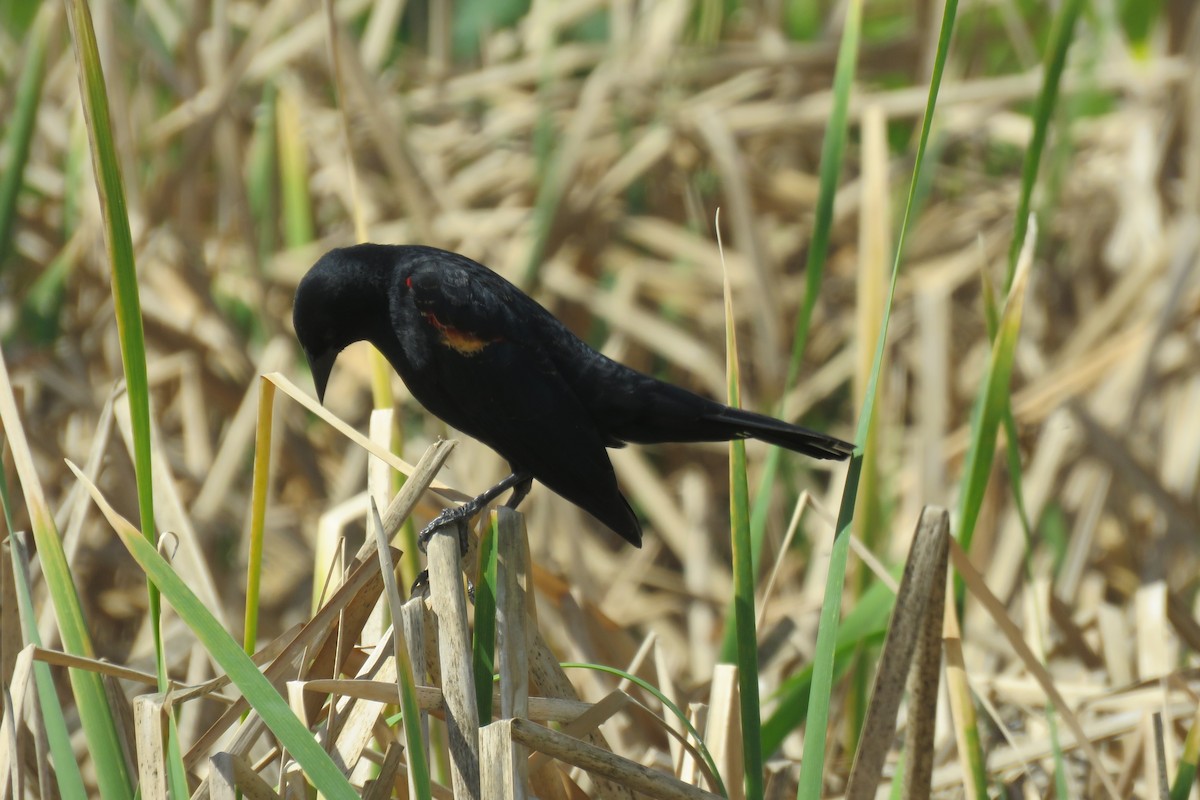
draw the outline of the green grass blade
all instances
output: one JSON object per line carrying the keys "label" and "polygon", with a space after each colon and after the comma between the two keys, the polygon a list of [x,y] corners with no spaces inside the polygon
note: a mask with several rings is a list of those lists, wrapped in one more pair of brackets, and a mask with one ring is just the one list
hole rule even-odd
{"label": "green grass blade", "polygon": [[1130,41],[1132,53],[1142,59],[1146,59],[1152,52],[1150,44],[1156,21],[1162,16],[1164,1],[1160,0],[1122,0],[1118,3],[1120,23]]}
{"label": "green grass blade", "polygon": [[[34,664],[34,680],[47,740],[53,757],[59,795],[63,797],[82,797],[87,794],[70,739],[70,735],[49,665],[37,660]],[[28,550],[24,537],[14,533],[8,540],[19,615],[25,643],[42,647],[42,640],[37,627],[32,594],[28,581]],[[0,497],[8,530],[13,533],[11,505],[7,487],[7,479],[0,459]]]}
{"label": "green grass blade", "polygon": [[7,35],[13,39],[19,39],[27,35],[36,13],[38,4],[31,2],[15,2],[9,0],[0,3],[0,24]]}
{"label": "green grass blade", "polygon": [[979,400],[973,410],[971,425],[972,435],[964,465],[964,484],[960,496],[959,518],[960,522],[959,539],[964,550],[968,551],[990,474],[997,433],[1004,410],[1007,406],[1009,384],[1020,327],[1025,283],[1027,279],[1036,235],[1036,227],[1031,220],[1025,227],[1027,231],[1019,267],[1001,318],[987,371],[983,377]]}
{"label": "green grass blade", "polygon": [[21,68],[15,104],[11,114],[6,139],[7,160],[0,178],[0,269],[4,266],[12,249],[12,233],[17,213],[17,200],[22,186],[41,95],[41,89],[46,69],[48,30],[57,9],[47,3],[42,9],[33,26],[25,61]]}
{"label": "green grass blade", "polygon": [[1010,290],[1016,269],[1017,259],[1025,236],[1026,226],[1030,213],[1031,200],[1052,117],[1056,106],[1062,74],[1078,16],[1085,0],[1066,0],[1055,19],[1050,37],[1050,44],[1044,63],[1044,77],[1034,109],[1033,118],[1034,126],[1032,136],[1023,163],[1020,193],[1016,213],[1014,234],[1010,246],[1004,291]]}
{"label": "green grass blade", "polygon": [[743,751],[746,780],[746,797],[762,799],[765,791],[763,753],[761,743],[761,715],[755,610],[755,574],[752,563],[748,506],[747,468],[744,441],[735,440],[730,443],[730,508],[733,545],[734,599],[734,626],[736,635],[739,694],[742,721]]}
{"label": "green grass blade", "polygon": [[321,793],[330,798],[357,800],[358,794],[322,747],[295,716],[284,699],[226,630],[212,615],[170,565],[134,526],[114,511],[99,491],[75,465],[67,462],[135,560],[166,597],[175,611],[194,633],[202,645],[238,688]]}
{"label": "green grass blade", "polygon": [[372,497],[371,502],[371,526],[376,542],[376,551],[385,585],[384,590],[393,622],[392,626],[394,655],[396,660],[396,669],[411,784],[418,800],[431,800],[432,790],[428,765],[423,755],[426,751],[422,734],[421,713],[416,694],[414,670],[405,637],[399,592],[395,580],[395,567],[378,508]]}
{"label": "green grass blade", "polygon": [[246,189],[248,203],[257,233],[258,251],[259,258],[265,262],[277,244],[279,198],[275,179],[278,160],[276,121],[276,87],[272,81],[264,85],[260,103],[255,112],[255,122],[249,151]]}
{"label": "green grass blade", "polygon": [[275,385],[267,379],[260,377],[260,390],[256,430],[251,507],[251,516],[247,570],[247,582],[243,648],[248,655],[253,655],[256,649],[266,510],[270,475],[270,461]]}
{"label": "green grass blade", "polygon": [[[806,266],[806,292],[794,334],[785,387],[791,387],[797,380],[827,257],[833,213],[833,203],[840,179],[848,125],[848,108],[858,54],[861,28],[861,0],[854,0],[848,9],[839,49],[833,85],[833,106],[823,142],[819,170],[819,193]],[[770,503],[783,456],[782,448],[771,448],[765,461],[750,519],[753,574],[758,574]],[[733,628],[726,626],[718,657],[723,662],[732,662],[737,655]],[[735,618],[731,612],[726,618]]]}
{"label": "green grass blade", "polygon": [[1191,789],[1196,784],[1197,765],[1200,760],[1200,708],[1198,708],[1192,719],[1190,727],[1186,736],[1176,775],[1170,789],[1170,800],[1187,800],[1191,795]]}
{"label": "green grass blade", "polygon": [[285,85],[280,88],[276,102],[276,129],[278,140],[278,147],[284,243],[289,248],[308,244],[314,237],[313,218],[308,185],[309,177],[308,155],[295,94]]}
{"label": "green grass blade", "polygon": [[[136,440],[142,443],[134,461],[139,486],[149,485],[149,424],[146,399],[148,393],[145,365],[145,348],[132,242],[119,163],[113,138],[103,74],[89,11],[86,3],[74,2],[71,6],[70,23],[79,69],[97,188],[105,221],[106,244],[111,266],[116,315]],[[139,491],[139,510],[148,524],[153,522],[153,507]]]}
{"label": "green grass blade", "polygon": [[[1020,253],[1026,237],[1031,204],[1050,127],[1056,108],[1062,76],[1077,20],[1083,6],[1082,0],[1066,0],[1054,20],[1043,65],[1044,75],[1033,113],[1034,128],[1022,167],[1020,190],[1012,239],[1009,250],[1004,289],[1007,293],[1011,289]],[[1007,433],[1006,448],[1013,497],[1026,534],[1026,559],[1032,546],[1030,526],[1024,506],[1016,424],[1012,413],[1010,399],[1005,388],[999,415]],[[1060,784],[1065,783],[1065,762],[1052,707],[1047,709],[1056,780]],[[990,283],[985,274],[984,308],[987,319],[989,339],[996,340],[1000,324]],[[982,408],[987,396],[984,389],[977,399],[973,412],[976,418],[987,423],[988,418]],[[974,518],[967,527],[965,518],[960,538],[964,547],[968,546],[973,532]],[[967,758],[977,772],[983,771],[983,753],[977,752]],[[971,447],[975,448],[975,434],[995,437],[995,431],[973,431]],[[968,455],[969,477],[980,468],[979,463],[972,463]],[[980,442],[979,451],[989,450],[985,443]]]}
{"label": "green grass blade", "polygon": [[798,800],[820,797],[823,782],[826,733],[828,725],[837,652],[836,645],[840,611],[849,547],[850,533],[862,464],[861,452],[856,450],[851,459],[839,512],[834,544],[831,550],[824,597],[818,625],[818,634],[812,669],[801,770],[797,793]]}
{"label": "green grass blade", "polygon": [[1070,797],[1070,789],[1067,778],[1067,767],[1065,755],[1061,743],[1061,738],[1059,734],[1057,718],[1053,708],[1048,706],[1045,712],[1047,720],[1051,742],[1051,749],[1054,766],[1054,773],[1055,797]]}
{"label": "green grass blade", "polygon": [[[863,197],[858,229],[859,255],[856,280],[855,323],[855,352],[852,388],[855,406],[861,405],[873,365],[868,343],[876,341],[887,287],[885,268],[891,245],[889,158],[887,139],[887,117],[881,109],[873,108],[864,113],[860,126]],[[889,490],[881,471],[879,454],[880,418],[873,416],[861,444],[863,455],[858,504],[852,531],[867,552],[879,552],[885,536],[885,520]],[[879,653],[875,648],[860,646],[857,651],[841,713],[844,722],[840,737],[847,752],[858,752],[863,728],[866,722],[875,662]],[[852,570],[849,598],[854,603],[875,579],[873,572],[860,564]]]}
{"label": "green grass blade", "polygon": [[[154,515],[148,382],[144,335],[135,262],[120,165],[113,135],[104,76],[89,8],[84,0],[68,1],[68,19],[77,65],[99,201],[104,220],[105,240],[111,271],[112,292],[130,412],[139,513],[143,534],[152,547],[157,538]],[[155,648],[159,690],[166,691],[168,687],[166,661],[161,639],[160,602],[156,588],[148,583],[148,609]],[[168,743],[168,782],[174,795],[187,795],[188,786],[177,742],[172,739]]]}
{"label": "green grass blade", "polygon": [[[755,609],[755,572],[749,525],[749,507],[745,445],[744,440],[734,439],[729,442],[730,462],[730,497],[731,543],[734,585],[734,625],[738,674],[746,796],[752,800],[762,798],[765,790],[761,735],[761,713],[758,683],[757,639]],[[736,328],[732,305],[732,290],[725,270],[724,285],[728,389],[728,404],[735,408],[740,407],[740,373],[737,349]],[[719,211],[715,224],[719,249],[720,241]]]}
{"label": "green grass blade", "polygon": [[[560,189],[557,178],[558,163],[562,148],[555,148],[559,138],[554,121],[553,111],[549,100],[552,80],[548,72],[542,75],[538,93],[539,112],[533,140],[538,190],[532,211],[533,230],[531,247],[522,276],[522,285],[527,289],[536,285],[560,198]],[[544,67],[548,64],[554,50],[552,42],[546,51]]]}
{"label": "green grass blade", "polygon": [[697,743],[697,749],[717,784],[717,793],[724,797],[728,797],[728,793],[718,769],[716,763],[699,733],[682,710],[656,687],[638,676],[615,667],[598,664],[570,662],[563,662],[559,665],[564,669],[589,669],[614,675],[639,687],[653,696],[672,714],[681,721],[688,733]]}
{"label": "green grass blade", "polygon": [[497,567],[498,559],[497,542],[498,528],[497,517],[493,516],[479,542],[479,574],[475,582],[473,662],[478,714],[481,727],[491,723],[492,714],[493,677],[495,673],[496,604],[497,588]]}
{"label": "green grass blade", "polygon": [[[135,446],[134,463],[142,527],[149,541],[155,540],[151,469],[148,387],[145,358],[145,345],[134,256],[119,162],[113,137],[103,73],[89,9],[86,3],[77,0],[70,4],[69,22],[75,49],[97,188],[105,224],[105,241],[110,262],[113,295]],[[151,590],[151,607],[157,607],[155,593]],[[167,688],[164,680],[159,687],[164,692]]]}
{"label": "green grass blade", "polygon": [[[857,450],[850,462],[839,513],[819,625],[813,665],[813,677],[808,711],[802,764],[797,798],[820,797],[824,770],[824,733],[828,725],[840,607],[849,547],[849,538],[862,466],[862,450]],[[943,15],[938,44],[909,191],[898,236],[890,285],[863,407],[858,422],[855,441],[860,446],[865,443],[874,413],[878,382],[890,321],[891,309],[903,256],[905,241],[927,147],[938,95],[952,36],[958,0],[947,0]]]}
{"label": "green grass blade", "polygon": [[[960,493],[959,524],[958,538],[963,549],[968,551],[990,476],[998,428],[1009,408],[1009,387],[1017,340],[1019,334],[1024,293],[1036,239],[1036,225],[1032,220],[1025,225],[1026,235],[1013,284],[997,329],[988,369],[984,376],[979,396],[974,406],[970,426],[972,434],[964,464],[962,489]],[[980,790],[986,786],[985,758],[979,741],[976,737],[971,739],[962,758],[974,784]],[[955,580],[956,601],[960,607],[964,587],[961,580]],[[1055,752],[1060,752],[1055,736]]]}
{"label": "green grass blade", "polygon": [[791,387],[797,380],[827,257],[833,216],[833,205],[839,183],[847,134],[848,108],[859,48],[862,11],[862,0],[852,0],[848,5],[835,70],[833,89],[833,105],[822,146],[819,170],[819,191],[812,234],[806,264],[806,287],[804,300],[796,325],[785,387]]}
{"label": "green grass blade", "polygon": [[[857,603],[842,622],[838,629],[833,670],[835,680],[841,677],[853,662],[853,657],[861,644],[874,645],[883,641],[896,597],[884,583],[876,582],[860,597]],[[803,723],[808,710],[813,668],[811,664],[787,678],[775,693],[777,702],[775,710],[763,723],[762,744],[764,752],[773,753],[781,746],[785,737]]]}
{"label": "green grass blade", "polygon": [[[6,364],[0,353],[0,421],[10,446],[23,492],[43,575],[54,610],[64,648],[69,653],[90,658],[95,656],[88,626],[53,517],[47,505],[18,413]],[[103,798],[133,798],[133,786],[112,712],[100,676],[90,671],[70,669],[68,673],[78,712],[95,768],[98,787]]]}
{"label": "green grass blade", "polygon": [[24,337],[33,344],[49,345],[56,340],[60,332],[60,317],[66,292],[66,281],[73,263],[72,257],[67,252],[61,252],[45,268],[28,290],[22,304],[20,325]]}
{"label": "green grass blade", "polygon": [[[760,574],[761,555],[774,487],[779,475],[783,454],[782,448],[771,447],[763,463],[763,470],[758,484],[757,493],[751,509],[749,521],[752,571],[755,576]],[[718,662],[723,663],[735,663],[737,656],[737,646],[735,625],[726,625],[718,652]],[[731,620],[735,619],[734,608],[727,609],[726,619]]]}

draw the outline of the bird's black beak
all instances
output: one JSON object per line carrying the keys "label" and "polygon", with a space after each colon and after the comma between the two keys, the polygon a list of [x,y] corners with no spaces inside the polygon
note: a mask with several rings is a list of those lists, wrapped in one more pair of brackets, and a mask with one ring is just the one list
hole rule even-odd
{"label": "bird's black beak", "polygon": [[305,353],[313,378],[318,399],[323,405],[323,398],[331,371],[338,354],[337,350],[330,350],[316,357],[307,351]]}

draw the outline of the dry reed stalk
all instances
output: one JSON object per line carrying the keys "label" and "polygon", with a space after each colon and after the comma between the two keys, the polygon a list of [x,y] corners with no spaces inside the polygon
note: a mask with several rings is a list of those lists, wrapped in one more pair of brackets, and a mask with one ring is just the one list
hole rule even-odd
{"label": "dry reed stalk", "polygon": [[[303,387],[287,324],[295,281],[325,248],[347,242],[354,206],[379,241],[416,240],[463,250],[513,278],[523,274],[543,223],[548,229],[534,292],[576,330],[621,359],[717,397],[723,393],[720,263],[709,225],[713,205],[727,206],[734,240],[725,253],[737,307],[758,310],[744,322],[747,398],[847,434],[853,413],[846,395],[861,337],[854,265],[881,245],[857,237],[894,228],[875,204],[879,177],[905,168],[902,127],[922,110],[930,18],[922,16],[912,37],[865,42],[850,119],[871,171],[847,175],[837,197],[828,272],[799,386],[780,387],[776,376],[803,293],[802,263],[816,199],[816,145],[829,117],[832,41],[795,42],[768,9],[731,20],[717,43],[693,43],[686,3],[612,5],[607,41],[573,39],[571,16],[600,6],[539,4],[519,25],[485,32],[471,58],[455,55],[447,17],[406,27],[405,3],[332,2],[345,97],[333,103],[324,12],[288,4],[140,5],[135,26],[109,25],[106,58],[143,282],[162,505],[180,545],[176,563],[217,615],[237,620],[255,374],[280,372]],[[1195,272],[1200,127],[1194,21],[1179,20],[1135,62],[1119,37],[1068,66],[1065,102],[1103,100],[1064,137],[1044,198],[1054,209],[1029,302],[1013,387],[1026,507],[1037,536],[1027,572],[1024,529],[999,475],[974,563],[988,565],[988,585],[1012,615],[1019,602],[1046,628],[1045,675],[1073,707],[1123,796],[1150,794],[1160,781],[1152,720],[1138,708],[1162,708],[1167,767],[1199,686],[1185,665],[1200,644],[1193,594],[1200,441],[1194,326],[1200,309]],[[72,164],[77,94],[69,53],[52,49],[18,216],[0,320],[36,467],[109,665],[87,665],[133,682],[144,672],[141,581],[91,519],[62,456],[77,460],[119,508],[131,508],[129,460],[113,439],[113,376],[118,375],[105,266],[96,256],[97,212]],[[1011,230],[1017,155],[1030,141],[1024,105],[1039,91],[1029,23],[1002,2],[1000,22],[980,21],[941,97],[943,150],[910,244],[896,304],[880,465],[892,529],[905,531],[925,503],[953,501],[970,407],[986,348],[979,271],[996,276]],[[616,471],[652,532],[643,552],[616,551],[587,519],[539,488],[529,500],[531,593],[539,601],[531,668],[543,693],[576,691],[555,666],[557,650],[626,665],[653,632],[653,670],[682,705],[711,701],[712,646],[730,581],[721,526],[726,464],[715,447],[615,452]],[[356,598],[334,593],[315,626],[296,634],[321,513],[362,492],[367,456],[309,417],[313,407],[279,413],[263,599],[265,633],[298,643],[268,659],[272,677],[300,675],[299,648],[326,643],[324,671],[367,661],[338,644],[355,626],[334,620]],[[970,604],[957,646],[975,696],[1002,721],[988,764],[995,777],[1044,793],[1051,764],[1043,689]],[[294,92],[318,241],[281,251],[277,224],[248,207],[256,112],[268,83]],[[769,604],[764,603],[764,675],[774,686],[806,664],[822,580],[827,527],[806,513],[796,527],[799,549],[778,549]],[[257,773],[243,753],[255,723],[222,756],[212,744],[237,718],[217,700],[206,657],[172,624],[173,670],[181,680],[190,763],[245,788]],[[486,450],[466,442],[441,470],[443,497],[469,495],[502,468]],[[684,764],[688,754],[620,713],[607,726],[624,757]],[[55,346],[36,344],[22,302],[58,259],[66,277],[51,320]],[[330,406],[355,429],[365,430],[367,359],[348,352],[344,378],[331,387]],[[780,541],[793,499],[805,491],[830,509],[829,474],[815,470],[770,499],[767,542]],[[415,409],[395,382],[408,462],[446,430]],[[546,166],[533,144],[543,124],[556,140],[552,220],[532,220]],[[869,108],[886,116],[888,148],[868,150]],[[326,529],[357,536],[366,496]],[[361,748],[405,781],[397,750]],[[998,71],[983,67],[982,54],[1003,44],[1013,61]],[[437,509],[410,493],[399,513],[426,518]],[[6,30],[2,69],[11,70],[24,43]],[[593,701],[609,695],[608,678],[579,677]],[[934,764],[935,792],[946,792],[956,763]],[[894,564],[905,540],[897,535],[873,555]],[[943,714],[934,752],[954,753]],[[359,173],[357,204],[349,193],[348,155]],[[2,616],[0,636],[17,642],[16,622]],[[751,487],[764,454],[751,448]],[[6,682],[18,648],[5,644]],[[40,744],[22,731],[22,753]]]}

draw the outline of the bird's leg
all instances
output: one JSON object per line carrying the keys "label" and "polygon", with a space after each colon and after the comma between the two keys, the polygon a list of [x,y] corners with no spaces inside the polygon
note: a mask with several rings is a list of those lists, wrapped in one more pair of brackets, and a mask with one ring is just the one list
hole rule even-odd
{"label": "bird's leg", "polygon": [[458,529],[461,553],[465,555],[468,548],[467,520],[475,516],[498,496],[509,489],[513,489],[513,495],[508,502],[509,507],[513,507],[530,492],[533,477],[528,472],[518,471],[511,474],[492,487],[471,500],[457,507],[445,509],[421,531],[417,538],[420,551],[425,552],[429,541],[441,528],[454,524]]}
{"label": "bird's leg", "polygon": [[531,491],[532,485],[532,477],[526,473],[517,473],[523,475],[524,480],[517,482],[513,488],[513,492],[509,499],[504,505],[509,508],[515,509]]}

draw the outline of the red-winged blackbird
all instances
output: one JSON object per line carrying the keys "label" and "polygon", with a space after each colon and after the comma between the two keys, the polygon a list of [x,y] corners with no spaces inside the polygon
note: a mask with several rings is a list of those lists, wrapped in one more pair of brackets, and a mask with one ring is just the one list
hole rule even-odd
{"label": "red-winged blackbird", "polygon": [[641,542],[641,525],[619,489],[606,449],[632,443],[723,441],[753,437],[820,459],[844,459],[853,451],[850,443],[765,416],[729,407],[623,366],[588,346],[534,300],[493,271],[461,255],[429,247],[363,244],[327,252],[300,282],[294,302],[293,324],[312,371],[318,396],[321,400],[336,356],[348,344],[367,339],[390,361],[413,395],[424,407],[453,427],[487,444],[509,462],[513,474],[468,504],[445,512],[421,534],[424,540],[443,524],[473,516],[502,492],[512,488],[511,507],[526,496],[534,478],[583,509],[637,547]]}

